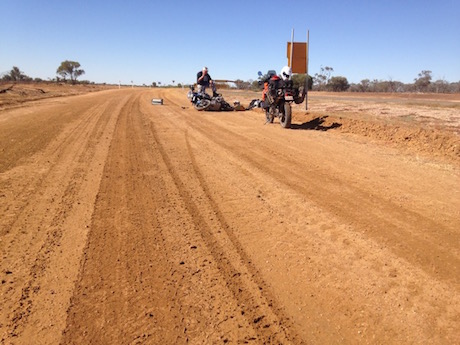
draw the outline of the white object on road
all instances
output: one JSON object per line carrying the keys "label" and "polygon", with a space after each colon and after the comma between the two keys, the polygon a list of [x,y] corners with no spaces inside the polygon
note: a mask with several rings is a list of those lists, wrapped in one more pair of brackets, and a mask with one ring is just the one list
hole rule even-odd
{"label": "white object on road", "polygon": [[152,104],[155,104],[153,105],[158,104],[163,105],[163,99],[159,98],[161,99],[154,99],[156,98],[152,99]]}

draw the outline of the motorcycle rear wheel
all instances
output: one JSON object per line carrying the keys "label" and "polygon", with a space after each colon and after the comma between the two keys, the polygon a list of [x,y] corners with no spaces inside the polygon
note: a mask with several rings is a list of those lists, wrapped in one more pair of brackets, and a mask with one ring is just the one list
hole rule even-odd
{"label": "motorcycle rear wheel", "polygon": [[197,109],[199,111],[205,110],[210,106],[211,102],[210,100],[206,99],[201,99],[201,100],[194,104],[195,109]]}
{"label": "motorcycle rear wheel", "polygon": [[285,103],[284,104],[284,114],[281,114],[280,119],[280,125],[284,128],[290,128],[291,126],[292,115],[291,112],[291,104],[287,102]]}

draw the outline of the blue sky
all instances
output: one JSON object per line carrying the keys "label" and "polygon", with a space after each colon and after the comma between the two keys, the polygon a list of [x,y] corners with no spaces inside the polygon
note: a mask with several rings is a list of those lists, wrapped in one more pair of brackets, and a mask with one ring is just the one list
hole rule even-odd
{"label": "blue sky", "polygon": [[460,1],[456,0],[318,1],[299,0],[293,1],[216,0],[212,1],[136,0],[73,0],[0,0],[0,8],[2,33],[0,37],[0,73],[7,72],[15,65],[29,77],[47,79],[56,77],[56,70],[63,60],[78,61],[86,73],[80,79],[98,83],[147,84],[158,82],[165,84],[194,82],[197,72],[206,64],[213,79],[257,79],[257,72],[272,69],[280,70],[287,62],[286,43],[291,40],[291,32],[294,28],[295,41],[305,42],[307,29],[310,33],[309,75],[319,73],[322,66],[334,68],[333,76],[345,76],[351,84],[365,79],[391,80],[411,83],[422,70],[431,70],[433,79],[441,79],[451,82],[460,81]]}

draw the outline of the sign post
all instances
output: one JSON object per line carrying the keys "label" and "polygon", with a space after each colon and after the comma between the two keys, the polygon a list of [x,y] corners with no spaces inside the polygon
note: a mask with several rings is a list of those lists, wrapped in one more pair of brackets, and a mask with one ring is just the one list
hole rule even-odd
{"label": "sign post", "polygon": [[306,53],[306,71],[305,90],[305,110],[308,110],[308,87],[309,77],[308,73],[309,57],[309,30],[307,30],[307,34]]}
{"label": "sign post", "polygon": [[288,64],[291,68],[293,73],[306,74],[305,84],[306,102],[306,111],[308,107],[308,100],[307,96],[308,92],[308,65],[309,43],[309,32],[307,29],[307,42],[294,42],[294,30],[293,28],[291,38],[291,42],[287,42],[287,50]]}

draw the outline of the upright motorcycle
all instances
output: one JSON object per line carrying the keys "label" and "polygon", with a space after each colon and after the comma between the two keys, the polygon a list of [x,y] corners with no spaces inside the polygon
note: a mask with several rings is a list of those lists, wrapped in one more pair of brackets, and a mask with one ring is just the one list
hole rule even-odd
{"label": "upright motorcycle", "polygon": [[266,117],[266,123],[273,123],[275,117],[279,118],[280,124],[283,128],[291,128],[292,114],[291,102],[298,104],[302,103],[305,98],[305,93],[301,90],[293,86],[293,82],[291,79],[292,73],[290,68],[286,66],[282,70],[279,77],[276,72],[271,70],[264,76],[259,70],[258,74],[260,79],[260,83],[263,83],[264,87],[262,99]]}

